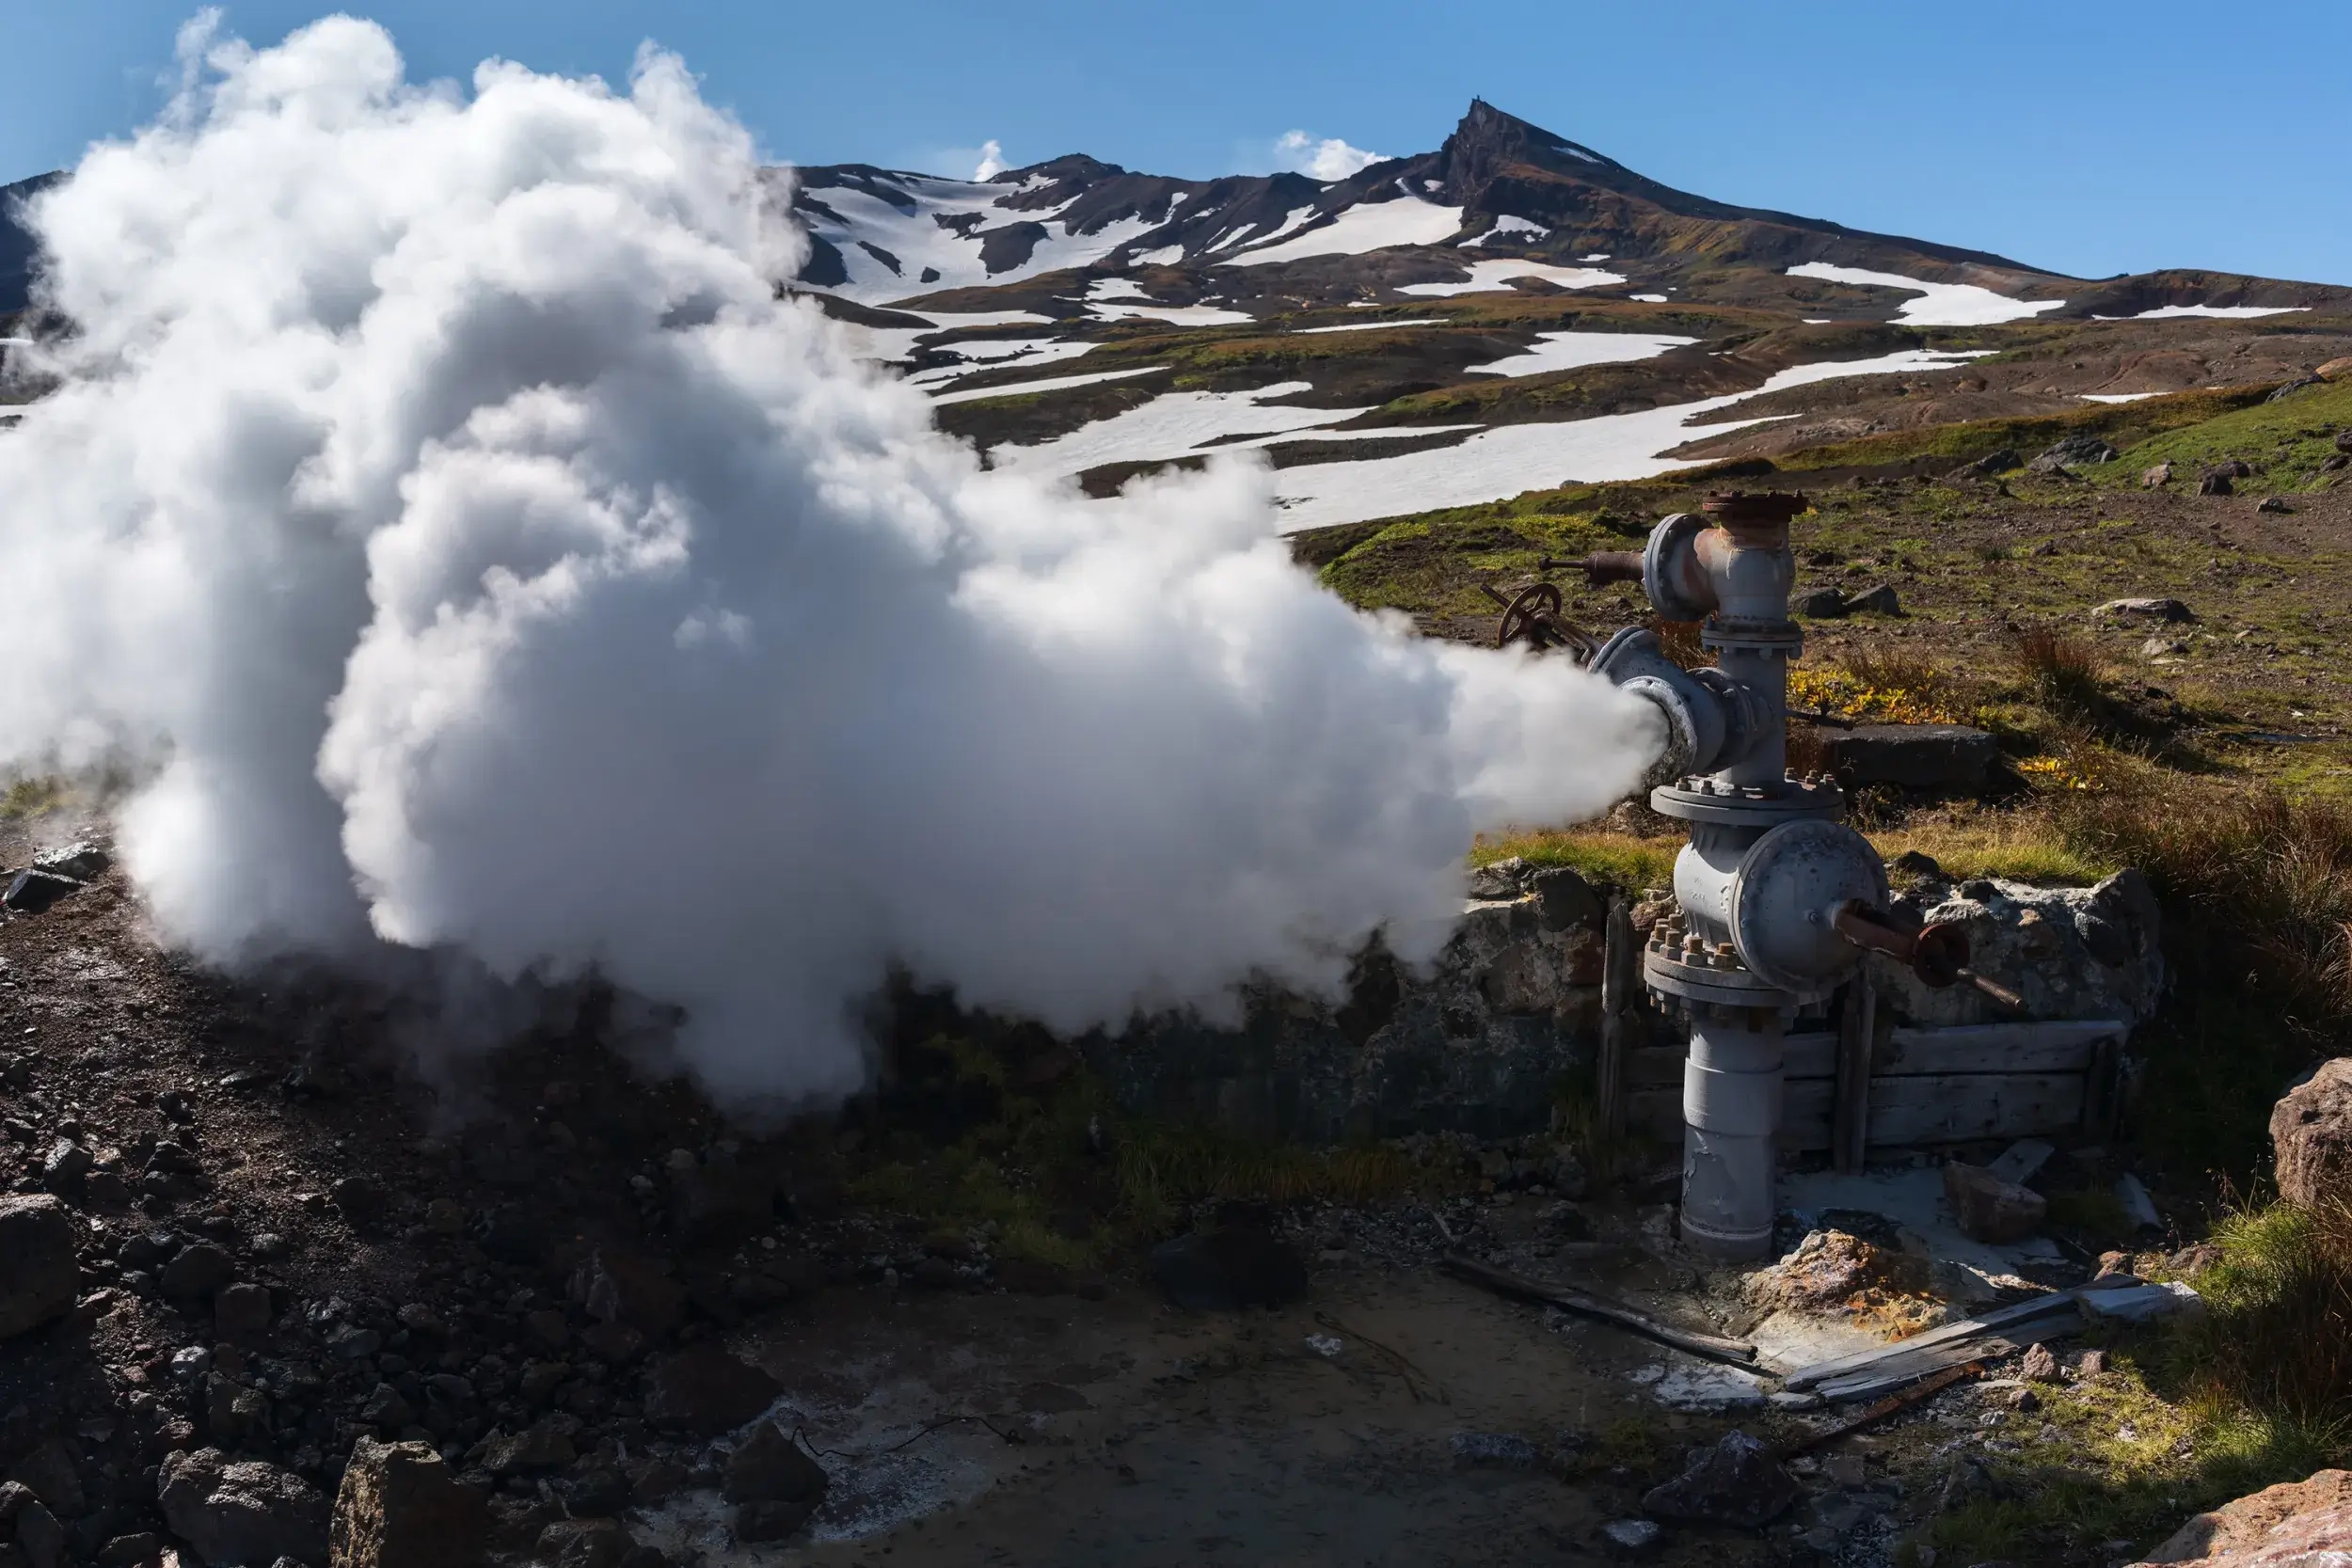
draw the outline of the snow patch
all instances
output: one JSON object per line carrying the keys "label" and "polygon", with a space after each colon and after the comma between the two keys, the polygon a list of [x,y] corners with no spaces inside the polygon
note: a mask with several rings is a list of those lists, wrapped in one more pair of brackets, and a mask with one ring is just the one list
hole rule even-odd
{"label": "snow patch", "polygon": [[1402,327],[1450,325],[1442,319],[1414,319],[1410,320],[1386,320],[1345,324],[1307,328],[1292,329],[1294,335],[1307,335]]}
{"label": "snow patch", "polygon": [[1231,437],[1272,437],[1290,432],[1343,422],[1367,410],[1269,406],[1269,401],[1312,390],[1310,382],[1287,382],[1246,392],[1165,392],[1147,404],[1040,444],[998,446],[992,455],[997,468],[1050,471],[1071,476],[1109,463],[1170,459],[1196,452],[1214,442],[1219,451],[1232,444]]}
{"label": "snow patch", "polygon": [[1625,282],[1623,276],[1593,268],[1571,268],[1549,263],[1504,259],[1478,261],[1468,264],[1470,279],[1456,283],[1423,283],[1402,286],[1397,292],[1417,296],[1446,297],[1480,292],[1500,292],[1507,289],[1514,278],[1537,278],[1565,289],[1585,289]]}
{"label": "snow patch", "polygon": [[1082,341],[1034,339],[993,339],[954,344],[949,351],[961,355],[965,362],[934,367],[905,377],[912,385],[928,386],[948,382],[1016,359],[1027,366],[1040,366],[1082,356],[1097,345]]}
{"label": "snow patch", "polygon": [[2130,393],[2091,393],[2076,394],[2084,400],[2103,404],[2123,404],[2161,395],[2156,392],[2134,392]]}
{"label": "snow patch", "polygon": [[1511,214],[1499,214],[1491,228],[1483,233],[1461,243],[1461,248],[1479,247],[1497,240],[1511,240],[1518,235],[1532,240],[1544,238],[1551,231],[1549,228],[1526,218]]}
{"label": "snow patch", "polygon": [[1184,261],[1185,254],[1183,245],[1172,245],[1147,251],[1132,253],[1127,261],[1130,266],[1155,266],[1179,264]]}
{"label": "snow patch", "polygon": [[1661,293],[1635,293],[1628,296],[1630,300],[1646,303],[1667,303],[1667,295]]}
{"label": "snow patch", "polygon": [[1354,255],[1394,246],[1437,245],[1451,237],[1461,226],[1463,208],[1442,206],[1412,197],[1350,207],[1327,224],[1283,242],[1252,248],[1220,264],[1230,265],[1260,265],[1329,255]]}
{"label": "snow patch", "polygon": [[1168,366],[1154,365],[1136,368],[1049,378],[1003,386],[936,394],[932,398],[933,404],[942,405],[983,399],[1064,390],[1168,370]]}
{"label": "snow patch", "polygon": [[[896,195],[897,201],[852,183],[806,188],[806,196],[826,212],[796,211],[795,216],[839,253],[850,279],[834,292],[868,304],[932,290],[1016,281],[1043,272],[1087,266],[1162,226],[1138,214],[1116,220],[1089,234],[1073,233],[1057,220],[1072,203],[1041,211],[1012,210],[1004,204],[1019,194],[998,184],[909,174],[893,174],[875,178]],[[982,260],[980,230],[1036,221],[1048,230],[1025,261],[992,274]],[[896,270],[864,247],[869,244],[898,260]],[[926,270],[939,275],[928,282],[922,279]]]}
{"label": "snow patch", "polygon": [[2283,313],[2308,311],[2311,307],[2274,307],[2186,305],[2156,308],[2127,317],[2094,315],[2093,319],[2101,321],[2168,319],[2192,317],[2233,319],[2250,319]]}
{"label": "snow patch", "polygon": [[1672,348],[1693,344],[1697,340],[1684,336],[1564,330],[1540,334],[1535,344],[1525,351],[1485,365],[1469,367],[1466,372],[1517,377],[1609,363],[1628,362],[1655,357]]}
{"label": "snow patch", "polygon": [[1921,296],[1899,306],[1897,319],[1918,325],[1983,325],[2020,320],[2063,308],[2064,300],[2025,301],[1976,285],[1932,282],[1895,274],[1814,262],[1788,268],[1788,276],[1865,286],[1877,286],[1916,293]]}

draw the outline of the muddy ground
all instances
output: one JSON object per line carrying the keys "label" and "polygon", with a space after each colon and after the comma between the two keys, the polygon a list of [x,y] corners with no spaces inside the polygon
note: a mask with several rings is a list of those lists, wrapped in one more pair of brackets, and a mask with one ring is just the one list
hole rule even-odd
{"label": "muddy ground", "polygon": [[[1613,1551],[1599,1527],[1643,1514],[1642,1495],[1733,1424],[1777,1442],[1831,1418],[1767,1405],[1764,1388],[1616,1330],[1493,1297],[1433,1266],[1450,1243],[1525,1270],[1601,1284],[1690,1328],[1743,1331],[1757,1316],[1668,1241],[1660,1171],[1573,1204],[1549,1193],[1460,1191],[1358,1208],[1303,1205],[1274,1219],[1310,1261],[1309,1296],[1275,1310],[1186,1313],[1166,1304],[1135,1254],[1096,1274],[1024,1261],[847,1196],[842,1148],[877,1134],[871,1116],[770,1131],[732,1126],[684,1085],[632,1078],[609,1042],[616,1027],[593,995],[496,1054],[471,1055],[398,993],[284,975],[231,981],[154,949],[117,869],[42,912],[0,921],[0,1027],[7,1030],[0,1178],[68,1198],[82,1240],[84,1302],[70,1320],[0,1346],[0,1472],[55,1476],[62,1453],[80,1494],[59,1508],[76,1561],[129,1561],[170,1538],[155,1510],[156,1468],[169,1451],[206,1443],[289,1467],[329,1493],[358,1434],[425,1437],[496,1499],[500,1544],[515,1562],[564,1513],[612,1513],[669,1563],[1382,1563],[1592,1562]],[[1960,1388],[1807,1466],[1807,1500],[1762,1531],[1670,1525],[1656,1560],[1877,1562],[1946,1500],[1954,1448],[1983,1440],[1982,1396]],[[655,1372],[681,1349],[717,1344],[774,1379],[772,1416],[800,1433],[833,1478],[825,1506],[783,1544],[734,1545],[716,1469],[741,1412],[663,1403]],[[485,1437],[540,1426],[566,1438],[557,1460],[489,1473]],[[667,1279],[668,1300],[615,1314],[581,1283],[634,1266]],[[206,1297],[230,1281],[268,1287],[270,1321],[231,1330]],[[12,824],[0,857],[21,865],[60,821]],[[1563,1238],[1625,1242],[1614,1261],[1567,1257]],[[174,1276],[205,1244],[218,1249],[209,1283]]]}

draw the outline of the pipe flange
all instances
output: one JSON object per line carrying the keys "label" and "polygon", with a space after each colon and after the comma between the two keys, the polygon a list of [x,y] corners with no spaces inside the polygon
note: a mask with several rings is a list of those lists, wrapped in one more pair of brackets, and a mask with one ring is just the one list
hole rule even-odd
{"label": "pipe flange", "polygon": [[1667,622],[1699,622],[1708,615],[1712,606],[1685,601],[1675,588],[1676,562],[1692,548],[1697,539],[1712,526],[1705,519],[1693,514],[1675,514],[1664,518],[1653,529],[1644,551],[1644,587],[1653,608]]}
{"label": "pipe flange", "polygon": [[1661,815],[1686,821],[1736,826],[1772,826],[1798,819],[1835,819],[1843,814],[1846,802],[1842,791],[1834,783],[1788,781],[1778,784],[1744,786],[1718,785],[1708,780],[1685,779],[1677,784],[1661,785],[1651,790],[1650,804]]}
{"label": "pipe flange", "polygon": [[1701,625],[1700,644],[1708,650],[1782,652],[1792,661],[1803,653],[1804,630],[1793,622],[1733,619],[1712,614]]}
{"label": "pipe flange", "polygon": [[1653,992],[1691,1002],[1736,1007],[1782,1010],[1827,996],[1829,990],[1812,987],[1795,993],[1763,979],[1747,968],[1724,969],[1708,964],[1685,963],[1677,955],[1645,952],[1643,956],[1644,982]]}
{"label": "pipe flange", "polygon": [[1766,833],[1748,848],[1731,878],[1728,900],[1731,939],[1742,959],[1760,978],[1793,991],[1817,992],[1835,988],[1859,966],[1862,950],[1833,927],[1831,913],[1851,900],[1884,909],[1890,898],[1884,864],[1866,837],[1841,823],[1813,819],[1787,822]]}

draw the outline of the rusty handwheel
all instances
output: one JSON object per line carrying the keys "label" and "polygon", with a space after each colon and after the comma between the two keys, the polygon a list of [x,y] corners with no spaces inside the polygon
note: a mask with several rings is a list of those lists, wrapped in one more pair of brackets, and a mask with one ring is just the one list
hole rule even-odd
{"label": "rusty handwheel", "polygon": [[1559,641],[1557,618],[1565,603],[1560,590],[1555,584],[1541,581],[1519,592],[1506,607],[1497,634],[1496,646],[1506,646],[1516,641],[1524,641],[1533,650],[1543,651]]}

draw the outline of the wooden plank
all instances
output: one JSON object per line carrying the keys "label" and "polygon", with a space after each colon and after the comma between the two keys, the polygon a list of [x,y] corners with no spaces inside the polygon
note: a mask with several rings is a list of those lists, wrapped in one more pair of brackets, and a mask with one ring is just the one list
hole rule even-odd
{"label": "wooden plank", "polygon": [[1678,1090],[1682,1082],[1686,1050],[1677,1046],[1649,1046],[1627,1053],[1625,1081],[1629,1091],[1672,1087]]}
{"label": "wooden plank", "polygon": [[1897,1027],[1874,1065],[1876,1076],[1911,1076],[1964,1073],[2083,1073],[2090,1067],[2100,1041],[2128,1033],[2128,1024],[2117,1020],[2014,1022],[1939,1028]]}
{"label": "wooden plank", "polygon": [[1899,1147],[1984,1139],[2044,1136],[2072,1130],[2080,1119],[2086,1083],[2082,1073],[1874,1076],[1869,1086],[1868,1143],[1877,1147]]}
{"label": "wooden plank", "polygon": [[1754,1366],[1757,1354],[1755,1345],[1666,1323],[1612,1297],[1499,1269],[1459,1253],[1447,1253],[1440,1264],[1450,1274],[1502,1294],[1539,1302],[1620,1327],[1700,1356],[1742,1367]]}
{"label": "wooden plank", "polygon": [[1793,1370],[1786,1377],[1786,1387],[1800,1391],[1828,1381],[1880,1367],[1903,1364],[1939,1347],[1968,1343],[1998,1334],[2031,1340],[2051,1322],[2080,1321],[2080,1308],[2073,1293],[2062,1292],[2037,1296],[1967,1319],[1939,1326],[1893,1344],[1878,1346]]}
{"label": "wooden plank", "polygon": [[1620,1136],[1626,1127],[1628,1085],[1625,1072],[1629,1010],[1635,985],[1634,968],[1639,948],[1630,922],[1629,904],[1621,896],[1611,900],[1605,927],[1602,983],[1602,1018],[1597,1076],[1602,1132],[1607,1138]]}
{"label": "wooden plank", "polygon": [[1848,986],[1840,1018],[1829,1143],[1835,1170],[1847,1174],[1862,1169],[1867,1151],[1871,1059],[1875,1030],[1875,988],[1866,969]]}
{"label": "wooden plank", "polygon": [[1789,1034],[1784,1037],[1783,1076],[1788,1079],[1830,1079],[1835,1076],[1838,1037],[1835,1030],[1809,1030],[1803,1033]]}

